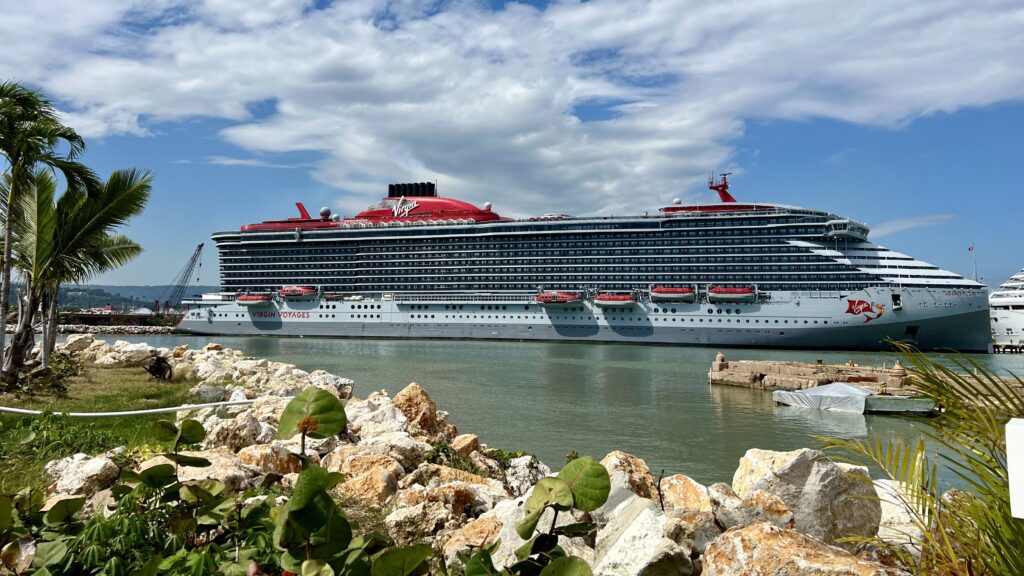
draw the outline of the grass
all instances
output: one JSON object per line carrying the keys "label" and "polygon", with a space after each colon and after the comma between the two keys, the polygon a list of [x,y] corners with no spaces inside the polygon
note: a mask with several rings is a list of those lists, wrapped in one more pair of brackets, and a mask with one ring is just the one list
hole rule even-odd
{"label": "grass", "polygon": [[[174,414],[109,418],[26,417],[4,413],[0,418],[0,460],[3,472],[0,476],[0,493],[10,493],[26,486],[43,487],[50,481],[43,475],[43,468],[48,461],[80,452],[94,454],[119,446],[137,447],[156,443],[152,433],[152,423],[162,418],[173,418]],[[0,406],[34,409],[57,413],[74,412],[122,411],[176,406],[185,403],[188,391],[194,383],[182,380],[168,382],[153,380],[143,368],[98,368],[88,367],[81,375],[68,378],[66,392],[28,395],[0,394]],[[34,431],[36,438],[27,444],[18,443],[27,434],[26,429]]]}

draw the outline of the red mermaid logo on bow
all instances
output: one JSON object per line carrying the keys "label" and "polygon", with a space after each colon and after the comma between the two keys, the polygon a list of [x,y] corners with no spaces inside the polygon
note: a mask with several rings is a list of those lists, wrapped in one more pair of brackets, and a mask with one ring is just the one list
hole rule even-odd
{"label": "red mermaid logo on bow", "polygon": [[885,311],[885,307],[881,304],[875,304],[862,300],[848,300],[848,306],[846,313],[858,316],[863,316],[865,319],[865,323],[876,319],[882,316]]}

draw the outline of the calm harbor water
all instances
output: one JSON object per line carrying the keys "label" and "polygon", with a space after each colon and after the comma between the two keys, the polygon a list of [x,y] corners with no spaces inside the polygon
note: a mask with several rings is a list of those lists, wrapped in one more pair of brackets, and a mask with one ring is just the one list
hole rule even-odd
{"label": "calm harbor water", "polygon": [[[915,437],[928,425],[919,418],[822,413],[773,405],[770,392],[708,385],[707,372],[718,349],[711,348],[589,344],[468,341],[159,336],[135,337],[107,337],[111,341],[119,339],[171,347],[184,342],[195,348],[213,340],[253,356],[293,363],[306,370],[323,369],[355,380],[355,394],[363,398],[372,390],[385,389],[393,395],[411,381],[421,383],[462,432],[477,433],[489,446],[532,453],[557,469],[570,449],[599,458],[618,448],[644,458],[655,474],[683,472],[704,483],[730,480],[740,458],[749,447],[782,450],[816,446],[813,436],[866,437]],[[728,358],[793,360],[874,365],[894,362],[895,354],[877,353],[722,349]],[[1024,374],[1024,356],[974,355],[972,359],[987,367]]]}

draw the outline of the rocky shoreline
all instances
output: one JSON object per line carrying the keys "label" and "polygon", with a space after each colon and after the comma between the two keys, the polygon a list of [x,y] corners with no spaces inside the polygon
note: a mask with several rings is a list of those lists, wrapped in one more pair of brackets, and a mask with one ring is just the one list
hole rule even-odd
{"label": "rocky shoreline", "polygon": [[[171,326],[145,326],[123,325],[98,325],[76,324],[62,324],[58,326],[58,334],[96,334],[119,335],[164,335],[174,333],[175,327]],[[12,324],[7,326],[7,333],[13,333],[15,328]]]}
{"label": "rocky shoreline", "polygon": [[[484,445],[475,434],[460,432],[422,387],[413,382],[392,398],[384,391],[371,392],[361,399],[353,396],[353,381],[321,370],[308,372],[290,364],[246,357],[242,352],[211,343],[198,350],[183,345],[170,349],[120,341],[110,345],[87,334],[70,336],[60,348],[88,365],[103,366],[140,366],[155,356],[165,356],[177,375],[197,381],[191,392],[196,401],[252,399],[250,406],[180,412],[177,419],[199,419],[207,433],[199,451],[186,453],[211,460],[211,467],[182,469],[181,480],[215,478],[234,491],[279,483],[286,488],[295,484],[298,468],[299,439],[276,440],[279,415],[290,397],[310,385],[332,393],[345,404],[348,429],[336,437],[306,442],[306,454],[330,471],[342,473],[345,479],[332,489],[350,516],[376,518],[397,544],[428,543],[441,553],[450,567],[459,563],[458,552],[499,542],[492,555],[496,567],[511,564],[524,541],[514,530],[533,485],[553,471],[533,456],[514,457]],[[605,504],[593,512],[542,518],[541,525],[557,520],[559,526],[589,519],[599,526],[595,536],[559,539],[566,552],[584,558],[598,575],[703,574],[709,576],[750,574],[893,575],[906,573],[869,546],[852,544],[844,538],[878,536],[904,542],[911,528],[896,487],[886,481],[871,482],[866,468],[833,462],[819,451],[807,449],[785,452],[751,449],[741,459],[731,481],[704,486],[682,473],[657,480],[641,458],[615,450],[601,459],[611,478],[612,490]],[[89,496],[88,511],[101,514],[114,502],[109,488],[121,472],[110,455],[77,455],[47,464],[52,494]],[[140,471],[165,462],[163,456],[132,463]]]}

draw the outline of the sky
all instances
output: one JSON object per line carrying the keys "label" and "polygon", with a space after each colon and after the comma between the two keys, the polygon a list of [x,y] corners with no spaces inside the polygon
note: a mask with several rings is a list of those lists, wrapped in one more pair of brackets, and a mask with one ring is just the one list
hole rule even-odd
{"label": "sky", "polygon": [[121,167],[149,168],[155,176],[151,205],[125,230],[146,249],[139,260],[94,280],[95,284],[165,284],[175,277],[199,242],[207,242],[200,282],[217,284],[216,252],[209,240],[211,232],[296,215],[295,200],[351,216],[385,194],[388,182],[437,181],[441,195],[493,205],[496,212],[511,217],[557,212],[581,215],[633,214],[656,210],[678,197],[685,202],[713,202],[718,197],[706,188],[709,171],[730,172],[735,197],[828,210],[869,223],[874,241],[967,276],[977,274],[993,286],[1024,266],[1024,64],[1024,3],[1006,1],[649,0],[531,2],[382,0],[222,0],[182,1],[47,0],[29,3],[0,0],[0,78],[22,81],[45,92],[88,144],[83,160],[104,176]]}

